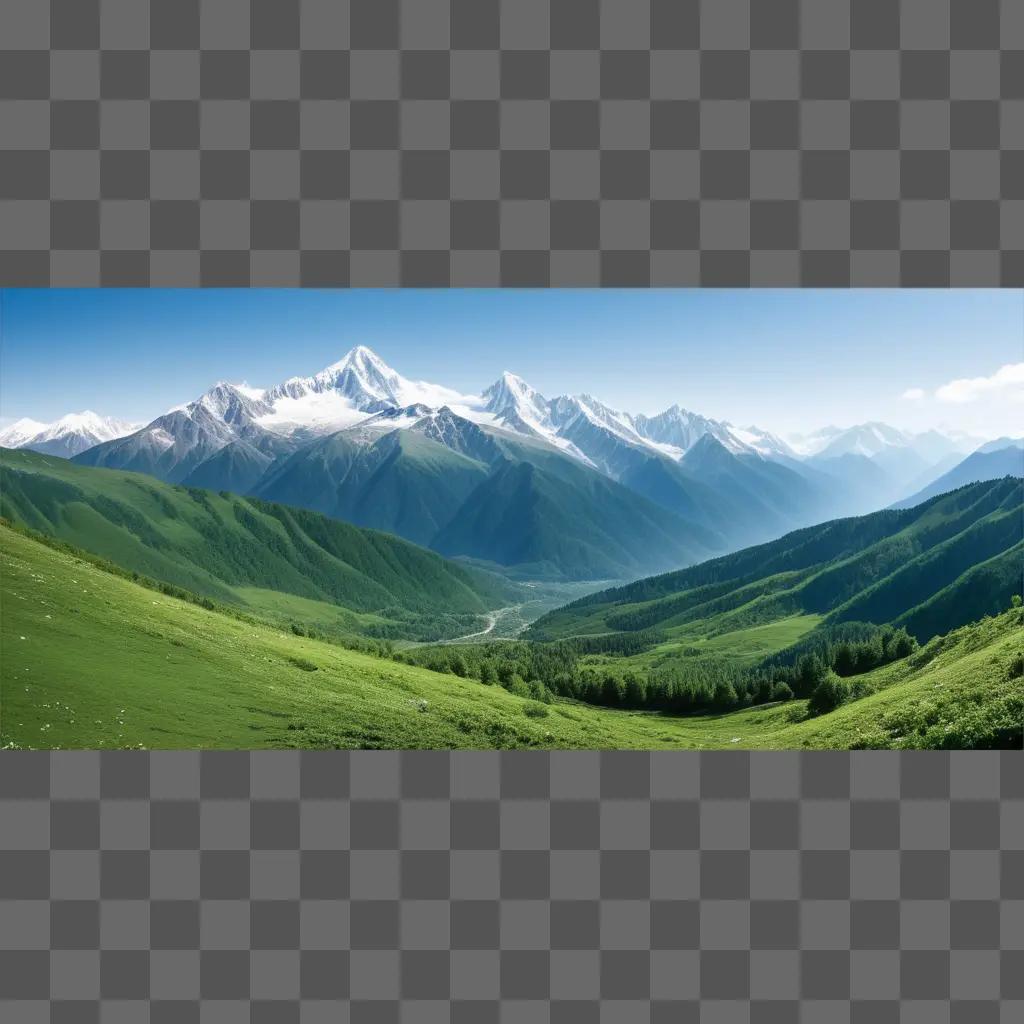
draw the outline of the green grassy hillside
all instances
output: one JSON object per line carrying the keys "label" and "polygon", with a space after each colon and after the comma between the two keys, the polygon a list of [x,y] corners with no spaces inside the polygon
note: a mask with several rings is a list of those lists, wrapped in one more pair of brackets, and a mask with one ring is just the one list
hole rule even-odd
{"label": "green grassy hillside", "polygon": [[490,574],[458,565],[391,535],[359,528],[310,512],[232,495],[170,485],[136,473],[84,467],[33,452],[0,450],[0,515],[111,560],[124,568],[223,601],[277,615],[283,621],[317,622],[334,630],[369,632],[379,636],[435,638],[469,633],[483,612],[512,602],[513,586]]}
{"label": "green grassy hillside", "polygon": [[0,746],[31,748],[154,747],[158,748],[365,747],[812,748],[1017,745],[1024,708],[1020,609],[933,641],[910,657],[861,677],[877,692],[820,717],[804,720],[804,701],[764,705],[728,714],[685,718],[593,708],[565,700],[543,705],[497,686],[366,655],[287,632],[245,616],[228,614],[161,594],[106,571],[81,558],[0,526]]}
{"label": "green grassy hillside", "polygon": [[771,542],[686,569],[585,597],[538,620],[527,634],[535,641],[622,631],[659,630],[677,638],[710,637],[802,616],[816,616],[826,625],[850,620],[905,625],[921,641],[1007,607],[1011,595],[1021,591],[1022,541],[1024,537],[1024,481],[1009,477],[999,480],[973,484],[906,510],[888,510],[797,531]]}

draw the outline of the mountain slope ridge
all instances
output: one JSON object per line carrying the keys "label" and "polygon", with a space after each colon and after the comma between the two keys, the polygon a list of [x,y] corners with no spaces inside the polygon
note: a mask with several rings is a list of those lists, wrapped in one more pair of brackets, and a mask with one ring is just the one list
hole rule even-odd
{"label": "mountain slope ridge", "polygon": [[[1024,480],[1010,477],[966,486],[906,510],[890,510],[806,528],[773,541],[676,572],[588,596],[535,622],[528,633],[541,640],[611,629],[638,630],[671,623],[681,613],[691,622],[706,618],[710,633],[720,628],[715,617],[728,613],[730,629],[745,616],[751,625],[798,613],[816,613],[829,621],[866,620],[881,624],[891,621],[912,626],[921,640],[1007,606],[1011,595],[1021,591],[1021,565],[1016,555],[1024,535]],[[975,585],[982,565],[992,589],[986,594]]]}
{"label": "mountain slope ridge", "polygon": [[167,485],[137,474],[88,468],[29,452],[0,450],[0,515],[79,546],[127,568],[223,601],[245,605],[253,589],[290,595],[381,619],[378,626],[401,632],[403,622],[421,633],[431,618],[441,622],[453,616],[476,616],[507,602],[515,587],[492,576],[454,563],[389,534],[364,529],[308,511],[237,496]]}

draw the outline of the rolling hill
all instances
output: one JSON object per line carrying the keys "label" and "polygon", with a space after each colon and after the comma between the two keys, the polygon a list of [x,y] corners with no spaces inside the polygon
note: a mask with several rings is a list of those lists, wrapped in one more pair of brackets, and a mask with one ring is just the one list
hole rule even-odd
{"label": "rolling hill", "polygon": [[108,559],[126,569],[229,603],[346,632],[367,632],[381,636],[459,635],[484,612],[509,602],[515,586],[492,575],[452,563],[433,553],[385,533],[366,530],[312,512],[228,494],[169,485],[139,474],[82,467],[66,461],[22,450],[0,450],[0,515]]}
{"label": "rolling hill", "polygon": [[1015,742],[1024,712],[1024,680],[1014,669],[1021,650],[1019,609],[937,639],[911,657],[868,674],[872,694],[815,719],[803,717],[803,700],[771,704],[724,714],[685,718],[594,708],[561,699],[547,705],[512,694],[501,687],[370,656],[158,593],[104,570],[70,552],[54,549],[0,524],[0,673],[5,691],[0,748],[432,748],[736,748],[966,747]]}

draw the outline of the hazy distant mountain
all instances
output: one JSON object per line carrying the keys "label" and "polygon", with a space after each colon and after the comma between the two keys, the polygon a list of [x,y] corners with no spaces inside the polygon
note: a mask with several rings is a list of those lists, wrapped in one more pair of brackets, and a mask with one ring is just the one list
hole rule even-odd
{"label": "hazy distant mountain", "polygon": [[904,492],[900,486],[876,460],[861,454],[848,453],[837,457],[814,457],[805,461],[802,466],[827,475],[835,481],[835,487],[844,491],[847,499],[846,514],[862,514],[874,510],[889,503]]}
{"label": "hazy distant mountain", "polygon": [[137,425],[111,417],[105,417],[87,410],[81,413],[68,414],[51,423],[44,423],[28,418],[20,419],[0,432],[0,447],[15,448],[24,448],[64,458],[69,458],[101,442],[126,435],[136,429]]}
{"label": "hazy distant mountain", "polygon": [[831,437],[819,451],[815,453],[825,458],[833,458],[848,454],[857,454],[872,458],[891,448],[909,447],[910,439],[908,435],[883,423],[871,422],[846,429]]}
{"label": "hazy distant mountain", "polygon": [[977,453],[989,453],[1011,448],[1024,448],[1024,438],[1012,438],[1004,436],[981,445],[974,451]]}
{"label": "hazy distant mountain", "polygon": [[918,492],[894,504],[895,509],[912,507],[930,498],[970,483],[995,480],[1007,476],[1024,477],[1024,439],[1003,438],[983,446]]}
{"label": "hazy distant mountain", "polygon": [[761,542],[793,528],[819,522],[833,515],[836,506],[846,506],[845,485],[837,485],[824,475],[801,473],[787,465],[747,451],[731,451],[711,434],[706,434],[682,457],[681,468],[687,475],[711,489],[726,506],[722,527],[730,538],[741,538],[744,544]]}

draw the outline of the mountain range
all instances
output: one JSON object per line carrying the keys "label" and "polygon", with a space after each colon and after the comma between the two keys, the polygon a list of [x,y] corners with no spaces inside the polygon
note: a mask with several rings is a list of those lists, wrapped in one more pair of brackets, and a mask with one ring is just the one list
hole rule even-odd
{"label": "mountain range", "polygon": [[0,431],[0,447],[12,448],[24,448],[65,458],[70,458],[100,443],[119,438],[132,433],[139,428],[139,424],[108,417],[87,410],[80,413],[70,413],[51,423],[45,423],[29,418],[19,419]]}
{"label": "mountain range", "polygon": [[[256,496],[391,532],[442,553],[531,576],[623,579],[672,569],[827,519],[879,509],[929,485],[960,462],[971,446],[934,431],[912,436],[875,422],[787,440],[755,426],[741,428],[674,406],[653,417],[614,410],[588,394],[546,397],[509,371],[476,396],[402,376],[361,345],[311,377],[293,377],[267,390],[220,381],[199,397],[122,436],[111,435],[70,454],[78,464],[147,473],[168,482]],[[37,447],[13,437],[0,442],[9,447]]]}

